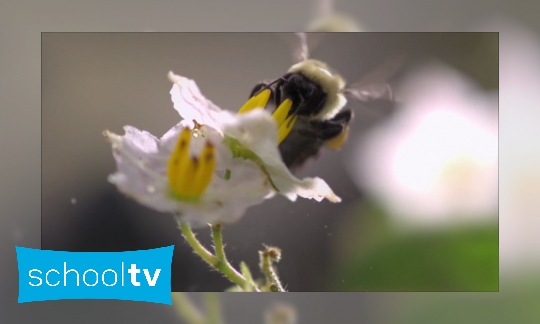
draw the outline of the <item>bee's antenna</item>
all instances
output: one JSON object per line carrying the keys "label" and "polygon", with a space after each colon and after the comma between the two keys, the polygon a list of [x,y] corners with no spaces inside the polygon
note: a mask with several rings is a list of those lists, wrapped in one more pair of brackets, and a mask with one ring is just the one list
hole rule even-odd
{"label": "bee's antenna", "polygon": [[307,34],[303,32],[298,32],[293,35],[289,34],[280,34],[282,39],[287,43],[288,43],[292,50],[292,59],[295,64],[309,59],[312,51],[317,47],[322,38],[322,34],[314,33]]}
{"label": "bee's antenna", "polygon": [[388,82],[386,85],[386,86],[388,90],[389,99],[390,101],[394,101],[395,100],[392,88]]}
{"label": "bee's antenna", "polygon": [[306,33],[302,32],[298,32],[300,33],[296,33],[300,41],[300,45],[298,48],[297,53],[295,53],[296,58],[299,62],[307,60],[309,57],[309,49],[308,47]]}

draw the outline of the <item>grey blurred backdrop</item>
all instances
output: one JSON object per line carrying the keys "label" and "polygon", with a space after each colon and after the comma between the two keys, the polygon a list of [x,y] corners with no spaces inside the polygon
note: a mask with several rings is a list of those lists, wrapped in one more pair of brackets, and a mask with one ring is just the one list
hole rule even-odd
{"label": "grey blurred backdrop", "polygon": [[[204,94],[222,108],[237,110],[245,101],[254,84],[264,79],[273,79],[285,74],[292,61],[292,51],[285,39],[292,34],[258,33],[43,33],[42,41],[42,249],[81,251],[115,251],[145,249],[176,244],[173,262],[173,291],[222,291],[230,286],[229,282],[198,259],[184,242],[172,216],[152,211],[123,196],[105,178],[116,169],[110,147],[101,134],[105,128],[123,135],[122,125],[131,125],[160,136],[180,120],[171,103],[169,92],[171,85],[165,74],[170,70],[195,80]],[[324,151],[320,158],[302,169],[301,175],[323,177],[343,200],[340,204],[302,200],[292,203],[280,197],[249,209],[242,221],[225,227],[224,238],[229,258],[235,266],[243,260],[255,271],[258,266],[258,251],[266,244],[280,247],[284,254],[278,266],[280,276],[289,291],[334,291],[343,289],[331,284],[340,273],[332,272],[340,246],[335,242],[340,239],[339,224],[347,224],[347,218],[370,216],[345,214],[362,196],[344,169],[344,157],[355,147],[347,144],[340,152]],[[496,88],[498,72],[496,60],[487,65],[480,62],[486,55],[471,55],[483,49],[485,39],[497,41],[497,34],[463,33],[332,33],[309,36],[322,38],[312,56],[325,61],[342,73],[347,80],[356,81],[370,70],[384,63],[385,58],[403,51],[409,52],[410,64],[434,58],[478,67],[480,77]],[[351,138],[367,129],[392,111],[392,102],[379,101],[369,106],[351,102],[349,106],[357,113],[351,128]],[[209,230],[199,230],[199,238],[209,246]]]}
{"label": "grey blurred backdrop", "polygon": [[[0,97],[3,105],[0,111],[0,146],[3,152],[0,162],[0,205],[2,212],[0,219],[0,292],[0,322],[5,323],[113,323],[129,321],[136,323],[158,322],[178,323],[168,307],[116,301],[65,301],[17,305],[17,271],[14,245],[40,247],[41,194],[40,151],[41,135],[40,93],[41,31],[241,31],[290,31],[302,29],[309,19],[307,9],[312,4],[284,1],[266,2],[238,1],[235,6],[173,1],[138,2],[132,1],[95,1],[90,4],[64,1],[0,1]],[[348,11],[363,22],[371,31],[468,31],[480,22],[493,17],[509,18],[538,32],[540,25],[536,15],[538,5],[531,2],[486,1],[436,2],[425,0],[416,2],[386,1],[359,3],[354,0],[338,1],[337,9]],[[256,322],[260,317],[260,311],[269,299],[289,298],[304,307],[300,309],[301,322],[317,323],[338,322],[343,323],[374,322],[379,308],[386,312],[395,311],[394,305],[388,302],[389,295],[378,298],[373,294],[309,294],[267,295],[263,296],[227,294],[225,300],[229,314],[235,315],[238,323]],[[467,294],[466,305],[477,305],[478,295]],[[504,322],[498,312],[493,312],[494,316],[481,317],[490,318],[492,323]],[[482,297],[479,308],[489,313],[491,309]],[[400,294],[407,300],[415,294]],[[463,294],[457,294],[452,300],[459,300]],[[378,307],[370,307],[369,301],[377,303]],[[435,307],[435,313],[440,313],[441,307]],[[516,308],[516,313],[521,313],[521,306]]]}

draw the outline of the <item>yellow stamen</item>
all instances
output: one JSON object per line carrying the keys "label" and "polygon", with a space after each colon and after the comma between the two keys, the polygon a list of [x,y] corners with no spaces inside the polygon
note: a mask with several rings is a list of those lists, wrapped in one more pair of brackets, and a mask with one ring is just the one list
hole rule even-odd
{"label": "yellow stamen", "polygon": [[340,149],[345,143],[347,140],[349,132],[349,126],[346,126],[342,132],[340,134],[333,138],[325,142],[325,146],[331,149],[336,150]]}
{"label": "yellow stamen", "polygon": [[195,157],[191,157],[187,162],[185,166],[180,166],[180,170],[179,175],[180,179],[178,183],[177,187],[173,187],[174,192],[181,198],[192,199],[198,197],[193,194],[195,177],[197,171],[199,167],[199,160]]}
{"label": "yellow stamen", "polygon": [[191,192],[195,197],[199,196],[203,193],[210,183],[214,172],[216,163],[215,156],[215,148],[211,143],[207,142],[199,160],[199,166],[196,172],[194,181],[194,185]]}
{"label": "yellow stamen", "polygon": [[180,135],[174,150],[168,162],[167,175],[172,192],[176,198],[190,200],[197,199],[206,189],[210,183],[215,167],[215,149],[211,144],[207,143],[200,158],[190,157],[189,152],[192,135],[192,130],[187,129],[183,129]]}
{"label": "yellow stamen", "polygon": [[293,115],[286,119],[284,123],[282,123],[278,130],[278,144],[280,144],[288,135],[292,129],[296,121],[298,116],[297,115]]}
{"label": "yellow stamen", "polygon": [[277,108],[274,112],[273,116],[277,123],[279,129],[283,123],[287,118],[293,102],[289,99],[285,99]]}
{"label": "yellow stamen", "polygon": [[240,114],[250,111],[256,108],[265,108],[269,100],[271,94],[271,90],[269,89],[265,89],[249,99],[240,109],[238,112]]}
{"label": "yellow stamen", "polygon": [[181,133],[179,137],[174,150],[170,157],[168,162],[167,175],[169,182],[170,186],[176,191],[179,187],[183,179],[183,174],[188,166],[189,164],[189,150],[192,133],[191,129],[184,128]]}

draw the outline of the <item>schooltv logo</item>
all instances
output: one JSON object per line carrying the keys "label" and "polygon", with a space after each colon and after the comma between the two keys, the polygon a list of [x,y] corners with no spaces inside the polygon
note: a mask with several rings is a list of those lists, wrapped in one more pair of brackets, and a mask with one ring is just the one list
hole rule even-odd
{"label": "schooltv logo", "polygon": [[171,265],[174,245],[155,249],[120,252],[71,252],[44,250],[21,247],[16,247],[19,275],[19,303],[38,301],[68,299],[113,299],[152,302],[171,305]]}

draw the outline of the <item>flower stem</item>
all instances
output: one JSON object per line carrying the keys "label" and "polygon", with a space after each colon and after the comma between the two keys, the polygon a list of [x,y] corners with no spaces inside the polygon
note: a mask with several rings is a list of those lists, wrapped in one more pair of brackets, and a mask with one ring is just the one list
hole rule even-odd
{"label": "flower stem", "polygon": [[190,226],[187,224],[179,221],[180,228],[182,231],[184,237],[188,243],[193,249],[196,254],[198,255],[212,267],[216,268],[220,261],[202,245],[197,239]]}
{"label": "flower stem", "polygon": [[272,247],[267,247],[265,251],[260,251],[260,267],[266,278],[268,285],[270,291],[275,292],[285,292],[285,291],[273,266],[273,261],[279,261],[281,256],[281,252],[278,248]]}
{"label": "flower stem", "polygon": [[220,224],[214,224],[216,225],[211,225],[212,231],[212,235],[214,243],[214,247],[216,254],[216,256],[220,261],[224,262],[228,262],[225,255],[224,246],[222,238],[222,225]]}
{"label": "flower stem", "polygon": [[220,224],[211,225],[212,229],[212,235],[214,243],[214,247],[216,254],[216,256],[219,261],[219,265],[225,269],[220,269],[229,279],[244,289],[249,285],[248,281],[237,271],[231,266],[226,257],[222,237],[222,225]]}
{"label": "flower stem", "polygon": [[213,235],[217,253],[217,257],[210,252],[198,241],[189,224],[181,222],[178,218],[179,225],[184,237],[188,243],[193,249],[196,254],[198,255],[213,268],[219,271],[223,274],[232,282],[240,287],[244,290],[249,284],[247,280],[237,271],[234,269],[226,259],[221,236],[221,225],[217,229],[212,228]]}
{"label": "flower stem", "polygon": [[206,307],[206,310],[208,318],[207,324],[223,324],[224,322],[222,317],[221,308],[220,302],[217,294],[208,292],[203,294]]}
{"label": "flower stem", "polygon": [[173,305],[177,311],[180,316],[189,324],[205,324],[206,320],[197,308],[186,294],[182,292],[173,292],[172,295]]}

